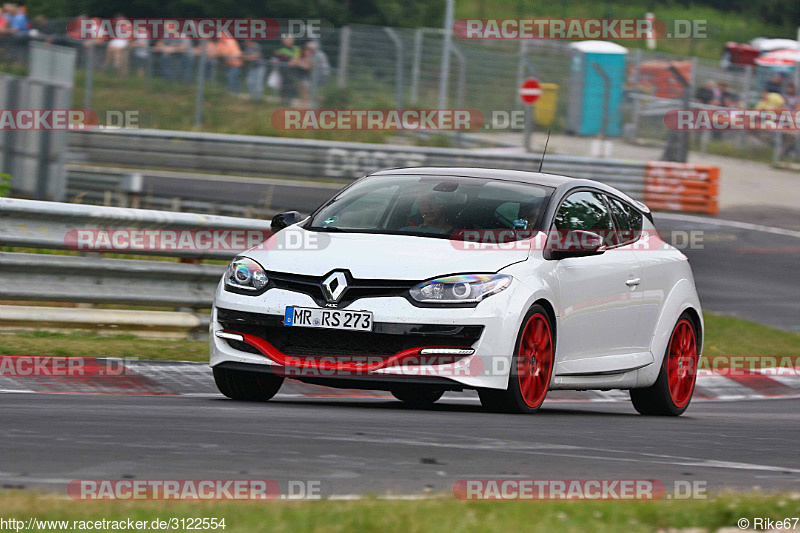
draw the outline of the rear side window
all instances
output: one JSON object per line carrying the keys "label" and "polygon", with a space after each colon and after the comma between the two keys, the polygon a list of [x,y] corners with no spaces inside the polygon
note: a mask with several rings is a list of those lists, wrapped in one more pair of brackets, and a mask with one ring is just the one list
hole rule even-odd
{"label": "rear side window", "polygon": [[563,201],[556,214],[554,221],[555,228],[563,231],[576,230],[584,230],[604,234],[613,229],[611,218],[601,196],[593,192],[582,191],[571,194]]}
{"label": "rear side window", "polygon": [[607,196],[608,201],[618,229],[618,232],[615,237],[615,243],[620,245],[635,242],[640,237],[643,226],[643,217],[642,213],[629,204],[613,197]]}

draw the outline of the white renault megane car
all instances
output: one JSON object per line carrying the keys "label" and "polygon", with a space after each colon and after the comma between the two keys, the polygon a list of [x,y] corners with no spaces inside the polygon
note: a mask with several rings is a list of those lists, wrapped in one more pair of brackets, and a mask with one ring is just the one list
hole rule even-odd
{"label": "white renault megane car", "polygon": [[538,410],[550,389],[629,389],[634,408],[642,414],[680,415],[691,401],[703,334],[703,318],[690,267],[684,255],[659,239],[647,206],[600,182],[531,172],[466,168],[410,168],[379,171],[354,182],[304,220],[294,211],[275,216],[271,239],[233,259],[216,291],[211,327],[210,362],[219,391],[232,399],[263,401],[275,396],[285,377],[327,386],[387,390],[400,400],[419,405],[434,403],[447,390],[476,389],[484,406],[493,411],[526,413]]}

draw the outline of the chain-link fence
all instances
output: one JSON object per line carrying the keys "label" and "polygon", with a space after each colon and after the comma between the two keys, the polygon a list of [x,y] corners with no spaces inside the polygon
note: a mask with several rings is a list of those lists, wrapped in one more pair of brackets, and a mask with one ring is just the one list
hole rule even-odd
{"label": "chain-link fence", "polygon": [[[516,94],[523,79],[532,76],[558,87],[552,130],[565,131],[570,107],[579,103],[570,99],[568,89],[573,83],[573,52],[568,42],[548,40],[488,41],[452,39],[449,75],[443,80],[444,30],[427,28],[411,29],[354,25],[325,32],[310,52],[308,42],[299,41],[290,50],[301,60],[289,61],[279,57],[286,44],[276,41],[239,42],[234,48],[242,51],[240,58],[217,52],[209,41],[152,42],[145,39],[126,41],[74,41],[63,35],[38,36],[77,48],[79,55],[74,106],[99,111],[114,109],[131,109],[139,111],[138,127],[177,129],[209,128],[224,132],[279,133],[269,126],[271,112],[282,107],[342,109],[437,108],[442,100],[447,108],[480,110],[485,116],[491,112],[523,109]],[[767,83],[770,71],[756,67],[734,70],[722,69],[718,63],[632,48],[626,57],[622,135],[630,140],[666,145],[676,137],[663,122],[666,111],[687,107],[728,108],[752,108],[759,99],[759,89]],[[692,132],[684,144],[691,149],[732,155],[747,152],[753,157],[777,162],[797,159],[800,152],[797,134],[735,131],[731,132]],[[0,39],[0,63],[5,71],[23,73],[29,37]],[[784,78],[782,91],[798,74],[797,69]]]}

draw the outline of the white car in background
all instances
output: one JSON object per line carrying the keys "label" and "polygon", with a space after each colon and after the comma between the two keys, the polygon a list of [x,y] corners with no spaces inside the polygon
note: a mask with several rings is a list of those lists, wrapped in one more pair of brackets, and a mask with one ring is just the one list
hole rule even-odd
{"label": "white car in background", "polygon": [[[272,221],[277,232],[263,245],[243,253],[232,262],[216,290],[211,327],[210,362],[219,391],[232,399],[264,401],[276,394],[285,377],[328,386],[387,390],[405,402],[421,405],[434,403],[447,390],[477,389],[482,404],[491,411],[526,413],[539,409],[549,389],[629,389],[634,407],[642,414],[679,415],[686,410],[693,393],[703,334],[702,313],[690,267],[684,254],[653,237],[657,234],[647,207],[614,188],[595,181],[530,172],[466,168],[409,168],[380,171],[357,180],[303,221],[295,211],[279,215]],[[285,246],[287,242],[314,243],[315,250]]]}

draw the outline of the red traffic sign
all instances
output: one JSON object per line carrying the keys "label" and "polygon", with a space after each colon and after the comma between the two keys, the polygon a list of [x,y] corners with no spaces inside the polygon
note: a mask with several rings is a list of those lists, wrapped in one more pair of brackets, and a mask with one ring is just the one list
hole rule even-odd
{"label": "red traffic sign", "polygon": [[518,90],[518,94],[523,104],[531,105],[535,103],[542,93],[539,82],[535,78],[530,78],[525,80]]}

